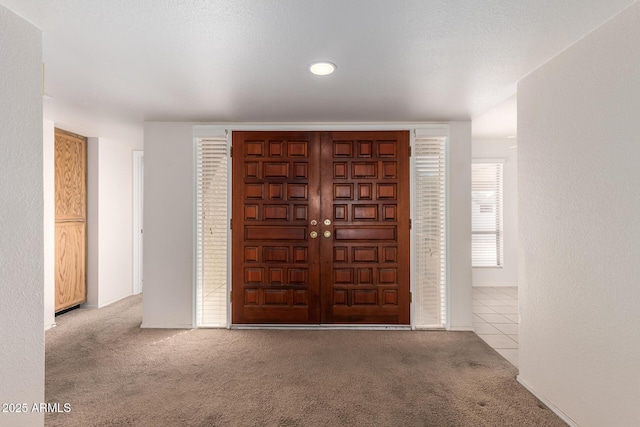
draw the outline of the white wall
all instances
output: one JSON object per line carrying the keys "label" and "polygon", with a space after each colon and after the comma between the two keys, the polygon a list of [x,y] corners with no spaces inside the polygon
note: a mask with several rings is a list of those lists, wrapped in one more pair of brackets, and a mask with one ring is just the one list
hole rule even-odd
{"label": "white wall", "polygon": [[144,240],[143,270],[144,274],[143,315],[142,327],[190,328],[193,324],[193,304],[194,200],[193,196],[194,166],[192,123],[146,123],[144,131],[145,160],[144,179]]}
{"label": "white wall", "polygon": [[472,280],[473,286],[518,286],[518,269],[517,265],[518,251],[518,214],[517,209],[518,197],[517,174],[517,148],[511,148],[517,145],[517,139],[497,138],[474,138],[472,144],[472,159],[503,159],[503,253],[504,257],[502,268],[472,268]]}
{"label": "white wall", "polygon": [[55,323],[55,161],[55,144],[54,123],[44,119],[43,126],[43,177],[44,229],[44,329],[46,330],[52,327]]}
{"label": "white wall", "polygon": [[[193,197],[194,163],[192,123],[146,123],[144,132],[145,148],[145,168],[144,221],[145,227],[143,319],[143,327],[191,327],[193,322],[193,301],[194,201]],[[452,122],[450,126],[450,215],[450,321],[452,329],[472,331],[470,249],[471,215],[470,193],[471,189],[471,122]]]}
{"label": "white wall", "polygon": [[87,242],[87,301],[85,307],[100,308],[131,295],[133,290],[132,275],[133,250],[132,231],[133,212],[132,187],[133,181],[132,166],[132,151],[140,145],[98,137],[89,137],[87,151]]}
{"label": "white wall", "polygon": [[520,381],[580,426],[638,426],[640,418],[640,189],[640,3],[636,2],[626,10],[523,79],[518,86],[520,277]]}
{"label": "white wall", "polygon": [[[43,177],[42,53],[42,37],[40,31],[0,5],[0,110],[0,341],[0,403],[23,402],[30,404],[44,402],[44,308]],[[0,412],[0,425],[43,425],[43,413],[12,414]]]}

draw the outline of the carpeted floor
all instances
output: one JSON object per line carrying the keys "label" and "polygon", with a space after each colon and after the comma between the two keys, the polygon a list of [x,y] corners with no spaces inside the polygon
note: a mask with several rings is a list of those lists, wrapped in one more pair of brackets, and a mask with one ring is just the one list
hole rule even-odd
{"label": "carpeted floor", "polygon": [[561,426],[565,424],[515,381],[516,369],[474,334],[465,332],[355,331],[326,330],[312,331],[256,330],[141,330],[141,296],[129,298],[100,310],[75,310],[57,317],[58,327],[46,332],[46,402],[71,404],[71,412],[46,414],[46,426],[415,426]]}

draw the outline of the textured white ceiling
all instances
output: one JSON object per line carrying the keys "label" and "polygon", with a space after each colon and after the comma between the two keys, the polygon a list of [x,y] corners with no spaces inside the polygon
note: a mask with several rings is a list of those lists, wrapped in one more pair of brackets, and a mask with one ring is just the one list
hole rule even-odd
{"label": "textured white ceiling", "polygon": [[[0,0],[4,5],[43,30],[44,61],[46,65],[46,92],[54,98],[45,102],[46,117],[94,132],[84,121],[140,123],[145,120],[264,121],[409,121],[464,120],[475,117],[513,95],[518,80],[631,4],[632,0],[313,0]],[[336,74],[320,78],[307,73],[306,66],[315,60],[330,60],[338,65]]]}

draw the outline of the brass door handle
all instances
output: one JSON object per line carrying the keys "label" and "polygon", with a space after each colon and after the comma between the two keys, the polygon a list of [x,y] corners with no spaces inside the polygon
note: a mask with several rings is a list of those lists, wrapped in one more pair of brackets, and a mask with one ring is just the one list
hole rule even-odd
{"label": "brass door handle", "polygon": [[331,225],[331,220],[327,218],[327,219],[324,220],[324,225],[327,226]]}
{"label": "brass door handle", "polygon": [[310,225],[312,226],[316,226],[318,223],[318,221],[314,219],[315,220],[311,220]]}
{"label": "brass door handle", "polygon": [[312,231],[311,233],[310,231],[310,236],[313,240],[314,239],[318,237],[318,233],[316,231]]}
{"label": "brass door handle", "polygon": [[331,237],[331,233],[332,234],[329,230],[325,230],[323,234],[325,238],[327,238]]}

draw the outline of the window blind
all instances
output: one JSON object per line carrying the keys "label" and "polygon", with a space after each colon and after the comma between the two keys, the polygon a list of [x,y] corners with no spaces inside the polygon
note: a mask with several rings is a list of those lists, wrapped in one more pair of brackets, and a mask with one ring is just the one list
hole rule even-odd
{"label": "window blind", "polygon": [[414,244],[415,274],[414,280],[416,297],[414,301],[415,307],[415,326],[419,328],[445,327],[446,319],[446,165],[445,158],[446,138],[438,137],[417,136],[414,142],[413,152],[414,200],[414,212],[412,222]]}
{"label": "window blind", "polygon": [[196,145],[196,297],[197,301],[196,316],[197,327],[227,327],[227,273],[229,220],[228,215],[228,166],[229,152],[226,135],[214,138],[196,138]]}
{"label": "window blind", "polygon": [[472,267],[502,267],[503,261],[503,163],[472,163]]}

